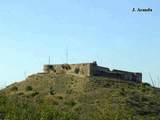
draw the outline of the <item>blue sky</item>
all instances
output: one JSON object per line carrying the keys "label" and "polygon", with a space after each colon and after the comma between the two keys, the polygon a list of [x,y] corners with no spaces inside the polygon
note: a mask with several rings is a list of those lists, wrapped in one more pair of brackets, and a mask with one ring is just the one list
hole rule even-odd
{"label": "blue sky", "polygon": [[[66,46],[68,46],[69,58],[69,63],[90,62],[97,60],[98,64],[103,66],[131,71],[138,71],[143,72],[143,80],[146,82],[151,82],[148,74],[151,73],[153,79],[157,80],[158,74],[160,77],[160,57],[159,53],[160,49],[160,13],[159,2],[158,0],[142,1],[136,0],[132,1],[128,0],[122,0],[120,1],[114,0],[44,0],[7,0],[3,1],[0,1],[0,53],[1,57],[0,62],[0,87],[3,87],[17,81],[20,81],[24,79],[26,75],[42,71],[43,64],[48,63],[48,56],[51,56],[51,63],[66,63]],[[133,13],[132,10],[133,6],[135,8],[152,8],[153,12],[137,13],[139,12]]]}

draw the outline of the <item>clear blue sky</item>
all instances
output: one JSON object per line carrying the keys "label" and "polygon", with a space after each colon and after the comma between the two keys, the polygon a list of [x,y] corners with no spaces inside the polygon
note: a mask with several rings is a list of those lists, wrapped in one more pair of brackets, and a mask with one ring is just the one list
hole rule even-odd
{"label": "clear blue sky", "polygon": [[[42,71],[43,64],[48,63],[48,56],[51,56],[51,63],[66,63],[66,46],[68,46],[69,56],[69,63],[91,62],[96,60],[99,65],[103,65],[107,67],[121,69],[131,71],[138,71],[143,72],[143,81],[150,82],[148,75],[149,72],[157,81],[157,76],[160,75],[160,13],[159,0],[150,0],[146,1],[134,0],[123,0],[119,1],[115,0],[4,0],[0,2],[0,81],[0,87],[3,87],[11,83],[25,79],[25,72],[27,75]],[[132,7],[139,8],[152,8],[154,12],[144,13],[132,13]]]}

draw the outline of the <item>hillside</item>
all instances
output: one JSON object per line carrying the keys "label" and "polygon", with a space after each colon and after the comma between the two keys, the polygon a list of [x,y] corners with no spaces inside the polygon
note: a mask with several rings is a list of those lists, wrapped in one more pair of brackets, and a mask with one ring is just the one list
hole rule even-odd
{"label": "hillside", "polygon": [[7,87],[0,92],[0,119],[5,120],[160,120],[160,89],[154,88],[147,84],[146,83],[140,84],[129,82],[120,81],[115,79],[111,79],[102,77],[78,77],[70,75],[58,74],[36,74],[30,76],[23,81],[18,83],[15,83]]}

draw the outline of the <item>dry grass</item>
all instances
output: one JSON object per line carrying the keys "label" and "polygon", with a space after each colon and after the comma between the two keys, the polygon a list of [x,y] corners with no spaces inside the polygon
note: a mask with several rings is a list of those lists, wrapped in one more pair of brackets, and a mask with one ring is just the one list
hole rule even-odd
{"label": "dry grass", "polygon": [[[77,77],[72,75],[56,74],[40,74],[36,75],[33,75],[29,77],[24,81],[10,85],[5,89],[3,91],[7,97],[12,102],[8,102],[5,108],[2,103],[0,106],[0,113],[2,109],[3,110],[8,112],[8,115],[12,116],[12,112],[9,111],[14,108],[17,116],[14,120],[24,116],[29,114],[22,113],[23,116],[18,116],[20,111],[23,109],[24,105],[27,105],[25,109],[31,111],[30,116],[36,120],[41,119],[45,116],[44,120],[55,117],[58,117],[59,120],[74,120],[76,117],[76,120],[138,120],[158,120],[160,115],[160,90],[156,88],[156,89],[147,84],[138,84],[120,81],[115,80],[107,78],[99,77],[87,78],[81,77]],[[28,86],[33,89],[26,90]],[[74,119],[71,119],[71,116],[74,116]],[[36,109],[36,111],[32,111],[32,109]],[[22,106],[19,108],[15,106]],[[18,101],[20,103],[15,103]],[[54,112],[53,108],[56,110]],[[37,115],[39,117],[34,117]],[[69,117],[70,119],[66,118]]]}

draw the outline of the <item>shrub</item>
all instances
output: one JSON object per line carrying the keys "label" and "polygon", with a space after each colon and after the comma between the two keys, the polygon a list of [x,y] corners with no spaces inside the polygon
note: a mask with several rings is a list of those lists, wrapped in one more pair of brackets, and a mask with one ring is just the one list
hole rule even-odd
{"label": "shrub", "polygon": [[49,90],[50,95],[55,95],[56,93],[56,92],[53,87],[50,87],[50,92]]}
{"label": "shrub", "polygon": [[71,89],[67,90],[66,89],[66,94],[72,94],[73,92],[73,90]]}
{"label": "shrub", "polygon": [[0,94],[0,105],[4,105],[6,103],[7,97],[3,95]]}
{"label": "shrub", "polygon": [[121,94],[119,95],[125,96],[127,93],[125,89],[126,88],[121,88],[119,92]]}
{"label": "shrub", "polygon": [[148,83],[142,83],[142,86],[146,87],[147,86],[152,86]]}
{"label": "shrub", "polygon": [[18,95],[24,95],[24,93],[23,92],[19,92]]}
{"label": "shrub", "polygon": [[76,105],[76,102],[72,99],[67,101],[66,100],[65,104],[72,107]]}
{"label": "shrub", "polygon": [[62,100],[64,98],[61,96],[57,96],[57,98]]}
{"label": "shrub", "polygon": [[59,104],[56,100],[52,100],[52,104],[54,105],[58,105]]}
{"label": "shrub", "polygon": [[32,93],[31,96],[33,97],[39,94],[40,93],[36,91]]}
{"label": "shrub", "polygon": [[16,86],[14,86],[9,90],[14,91],[18,91],[18,87]]}
{"label": "shrub", "polygon": [[33,90],[32,86],[28,86],[24,89],[27,91],[32,91]]}
{"label": "shrub", "polygon": [[105,86],[103,87],[107,88],[111,87],[111,84],[109,83],[107,83],[103,85]]}
{"label": "shrub", "polygon": [[5,112],[0,112],[0,120],[4,120],[5,118]]}

